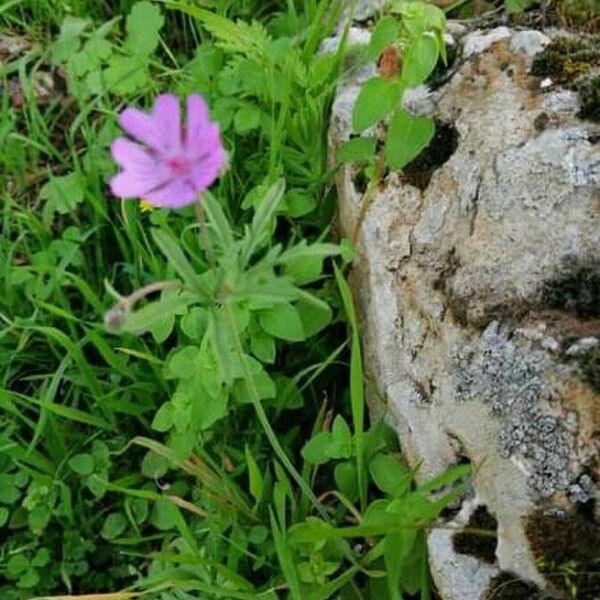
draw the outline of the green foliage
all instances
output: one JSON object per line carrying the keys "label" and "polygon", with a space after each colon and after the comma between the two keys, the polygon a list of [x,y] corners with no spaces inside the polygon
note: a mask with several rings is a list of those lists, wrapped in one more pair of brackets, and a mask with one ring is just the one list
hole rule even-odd
{"label": "green foliage", "polygon": [[[413,117],[401,108],[402,96],[406,90],[425,83],[440,60],[445,61],[446,55],[443,34],[445,27],[445,17],[443,11],[433,5],[418,1],[392,3],[388,8],[389,14],[379,20],[373,32],[366,54],[370,60],[376,60],[387,48],[391,49],[399,55],[401,67],[398,73],[383,73],[368,80],[361,89],[353,109],[352,124],[355,131],[360,134],[384,119],[390,119],[382,159],[392,169],[401,170],[422,152],[431,140],[435,130],[433,120],[426,117]],[[342,146],[339,157],[342,162],[360,161],[375,164],[376,146],[369,140],[360,146],[356,137]]]}
{"label": "green foliage", "polygon": [[[367,424],[359,330],[343,268],[353,255],[348,242],[334,243],[329,230],[335,201],[326,144],[329,110],[346,47],[331,55],[317,53],[321,40],[332,31],[341,11],[340,2],[266,3],[247,0],[212,2],[122,2],[122,12],[104,13],[104,4],[72,0],[0,9],[0,22],[37,39],[30,52],[7,62],[3,77],[24,84],[24,106],[4,105],[0,115],[0,187],[2,194],[0,253],[0,598],[14,600],[50,595],[112,593],[128,587],[154,599],[288,597],[316,599],[360,596],[379,600],[427,589],[424,530],[459,492],[463,468],[420,488],[399,458],[396,437],[383,423]],[[156,92],[203,93],[221,126],[230,156],[229,170],[203,199],[204,219],[197,223],[192,210],[142,212],[136,202],[116,202],[105,184],[114,171],[108,148],[118,133],[114,115],[126,104],[147,106]],[[435,12],[392,16],[378,34],[381,48],[394,37],[431,45],[421,23],[436,31]],[[29,86],[41,69],[64,78],[50,104],[39,104]],[[371,163],[377,144],[375,138],[356,138],[340,151],[340,160]],[[406,154],[425,144],[423,133],[408,120],[415,143],[394,150]],[[427,56],[415,61],[413,80],[428,69]]]}

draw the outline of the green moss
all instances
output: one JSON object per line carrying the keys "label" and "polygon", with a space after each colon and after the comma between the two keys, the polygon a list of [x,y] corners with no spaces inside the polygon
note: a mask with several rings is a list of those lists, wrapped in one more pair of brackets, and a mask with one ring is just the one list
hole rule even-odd
{"label": "green moss", "polygon": [[575,37],[560,37],[551,42],[544,50],[536,55],[532,64],[531,73],[536,76],[543,77],[549,77],[554,81],[565,87],[575,90],[579,89],[578,79],[588,74],[596,67],[600,66],[600,35],[582,35]]}
{"label": "green moss", "polygon": [[485,506],[479,505],[474,511],[466,527],[466,531],[461,531],[453,536],[453,545],[456,552],[477,557],[491,564],[495,562],[496,556],[497,538],[479,534],[477,531],[467,531],[470,530],[481,530],[491,532],[496,534],[498,524],[496,519],[490,514]]}
{"label": "green moss", "polygon": [[580,111],[578,115],[581,119],[586,119],[597,122],[600,122],[600,74],[598,74],[587,78],[579,85],[580,107]]}
{"label": "green moss", "polygon": [[596,600],[600,591],[600,527],[595,519],[592,502],[567,511],[561,510],[545,511],[540,509],[528,517],[525,522],[525,530],[538,567],[552,585],[568,598],[575,600]]}
{"label": "green moss", "polygon": [[515,574],[504,571],[491,580],[487,590],[483,595],[482,600],[540,600],[544,597],[541,591],[535,584],[520,579]]}

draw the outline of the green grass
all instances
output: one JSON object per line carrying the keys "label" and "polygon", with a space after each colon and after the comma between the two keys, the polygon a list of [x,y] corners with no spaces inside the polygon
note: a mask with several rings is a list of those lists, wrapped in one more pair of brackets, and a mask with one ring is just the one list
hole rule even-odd
{"label": "green grass", "polygon": [[[339,17],[339,3],[322,0],[263,2],[249,0],[143,3],[145,18],[135,17],[134,1],[9,1],[0,6],[0,35],[23,36],[29,45],[1,66],[0,83],[20,89],[21,101],[2,93],[0,119],[0,292],[0,598],[14,600],[53,595],[134,592],[162,600],[197,598],[400,598],[403,592],[428,594],[423,535],[441,509],[461,491],[461,485],[433,502],[431,490],[456,484],[469,470],[460,469],[426,490],[411,486],[412,474],[401,462],[394,434],[383,423],[367,423],[359,331],[345,275],[347,249],[334,245],[330,232],[336,199],[325,145],[330,106],[346,48],[333,55],[318,55],[317,48]],[[111,198],[106,183],[115,170],[108,145],[119,133],[115,117],[125,105],[150,106],[157,93],[203,93],[220,123],[231,166],[206,199],[207,249],[193,210],[141,212],[138,202]],[[116,331],[108,331],[102,318],[117,302],[144,286],[167,279],[176,285],[140,301]],[[40,73],[50,73],[55,87],[44,101],[36,87]],[[139,54],[127,44],[133,28],[153,50]],[[119,75],[123,61],[136,65],[133,73]],[[102,56],[91,52],[101,39]],[[227,294],[214,282],[227,282]]]}

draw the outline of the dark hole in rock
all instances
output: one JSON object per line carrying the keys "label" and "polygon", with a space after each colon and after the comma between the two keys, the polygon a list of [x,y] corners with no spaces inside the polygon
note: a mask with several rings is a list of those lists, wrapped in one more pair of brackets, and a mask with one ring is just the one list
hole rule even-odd
{"label": "dark hole in rock", "polygon": [[369,181],[364,171],[364,169],[360,169],[355,175],[353,179],[354,187],[357,193],[363,194],[366,192],[369,182]]}
{"label": "dark hole in rock", "polygon": [[429,185],[433,173],[447,161],[457,149],[459,137],[454,125],[440,121],[436,121],[436,128],[434,136],[429,145],[422,153],[405,167],[403,171],[403,179],[409,184],[424,191]]}
{"label": "dark hole in rock", "polygon": [[[486,506],[478,505],[472,515],[464,530],[453,535],[453,546],[455,551],[461,554],[465,554],[479,558],[488,563],[493,564],[496,559],[496,554],[497,540],[496,536],[498,523],[494,516],[489,513]],[[482,532],[494,533],[494,537],[486,535]]]}
{"label": "dark hole in rock", "polygon": [[600,316],[600,265],[594,264],[580,264],[570,259],[564,262],[563,274],[551,280],[546,281],[543,287],[543,302],[548,307],[573,313],[579,317],[588,318]]}
{"label": "dark hole in rock", "polygon": [[541,571],[549,582],[567,598],[582,600],[596,600],[600,591],[599,551],[600,547],[600,525],[594,514],[594,502],[590,501],[567,510],[560,508],[546,510],[540,509],[528,516],[525,522],[525,530],[531,550]]}
{"label": "dark hole in rock", "polygon": [[544,595],[538,586],[531,582],[524,581],[511,572],[503,571],[491,580],[487,589],[484,593],[482,600],[540,600],[549,596]]}
{"label": "dark hole in rock", "polygon": [[534,120],[534,126],[536,130],[540,132],[545,130],[548,126],[551,120],[548,114],[542,111]]}

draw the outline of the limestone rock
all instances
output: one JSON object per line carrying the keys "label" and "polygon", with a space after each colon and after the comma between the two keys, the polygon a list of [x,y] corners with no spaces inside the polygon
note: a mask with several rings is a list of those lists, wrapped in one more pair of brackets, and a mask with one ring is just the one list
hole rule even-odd
{"label": "limestone rock", "polygon": [[[542,588],[548,583],[539,569],[524,523],[529,515],[552,506],[571,511],[597,494],[600,384],[598,339],[600,335],[600,127],[577,118],[577,96],[554,85],[546,91],[528,72],[531,55],[548,42],[543,33],[502,28],[465,34],[458,39],[460,59],[447,82],[434,91],[421,88],[404,100],[418,112],[434,115],[439,125],[453,134],[455,143],[436,149],[446,160],[425,178],[411,177],[411,170],[389,173],[368,208],[362,205],[363,196],[356,183],[357,167],[345,166],[338,171],[340,229],[350,238],[357,232],[353,285],[363,325],[366,369],[387,401],[385,407],[372,400],[372,411],[385,412],[398,431],[404,453],[412,464],[421,463],[420,478],[427,478],[462,460],[477,465],[472,499],[466,499],[453,524],[465,524],[477,506],[484,506],[497,522],[498,537],[492,564],[457,551],[448,530],[434,531],[429,538],[431,570],[443,600],[481,600],[491,580],[511,573]],[[361,84],[376,72],[370,64],[341,84],[333,108],[330,136],[331,154],[351,133],[351,110]]]}

